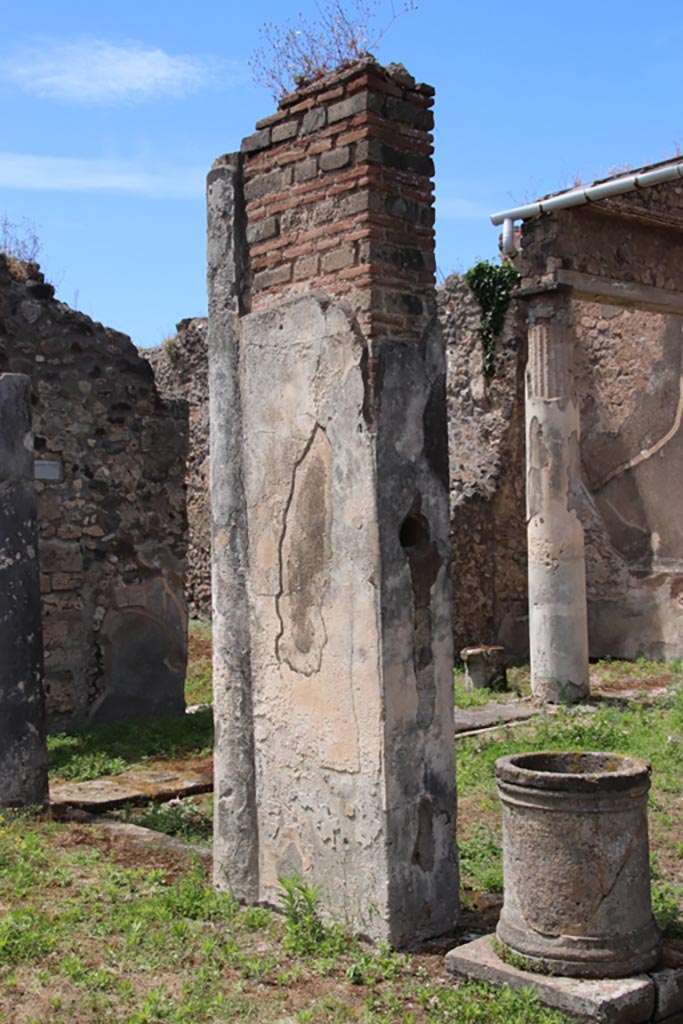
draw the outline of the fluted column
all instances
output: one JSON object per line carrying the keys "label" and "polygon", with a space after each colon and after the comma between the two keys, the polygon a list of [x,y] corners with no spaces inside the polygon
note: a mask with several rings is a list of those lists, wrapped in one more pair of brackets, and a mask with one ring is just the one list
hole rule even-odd
{"label": "fluted column", "polygon": [[551,703],[571,703],[589,696],[587,620],[583,529],[577,513],[580,492],[579,411],[573,376],[574,337],[566,306],[546,303],[530,309],[529,350],[526,378],[526,442],[529,615],[532,689],[534,696]]}

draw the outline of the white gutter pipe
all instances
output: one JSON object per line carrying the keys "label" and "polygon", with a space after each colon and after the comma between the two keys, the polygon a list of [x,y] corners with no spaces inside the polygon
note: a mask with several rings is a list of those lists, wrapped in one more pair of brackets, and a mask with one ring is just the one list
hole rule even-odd
{"label": "white gutter pipe", "polygon": [[673,180],[679,177],[683,178],[683,161],[648,171],[617,178],[585,188],[578,188],[523,206],[492,214],[490,218],[493,225],[503,224],[503,251],[509,254],[514,252],[514,220],[523,220],[544,213],[581,205]]}

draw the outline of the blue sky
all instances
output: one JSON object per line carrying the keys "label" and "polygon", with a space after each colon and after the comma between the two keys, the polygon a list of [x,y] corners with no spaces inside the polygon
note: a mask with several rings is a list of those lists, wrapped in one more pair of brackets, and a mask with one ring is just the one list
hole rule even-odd
{"label": "blue sky", "polygon": [[[141,346],[157,345],[179,319],[206,313],[204,176],[216,155],[236,149],[258,119],[276,109],[270,93],[252,82],[248,59],[259,44],[259,27],[298,14],[315,18],[315,3],[304,0],[295,8],[271,0],[176,3],[153,0],[69,0],[15,4],[0,0],[0,213],[16,223],[26,218],[36,225],[42,241],[41,261],[61,300],[128,334]],[[382,62],[401,61],[416,78],[436,86],[437,262],[441,276],[497,253],[497,233],[487,215],[580,181],[588,182],[625,166],[637,166],[674,156],[683,145],[680,72],[683,41],[683,6],[679,0],[664,0],[644,6],[631,0],[573,3],[422,0],[418,9],[397,19],[375,52]],[[392,18],[390,0],[380,0],[375,24],[380,28]]]}

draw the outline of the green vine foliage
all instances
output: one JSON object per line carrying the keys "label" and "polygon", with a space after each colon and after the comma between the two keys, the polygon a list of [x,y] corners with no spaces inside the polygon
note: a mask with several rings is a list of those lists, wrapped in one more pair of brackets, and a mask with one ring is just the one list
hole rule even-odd
{"label": "green vine foliage", "polygon": [[483,370],[485,378],[491,378],[495,371],[495,341],[502,331],[513,288],[519,283],[520,275],[516,268],[509,263],[495,264],[488,261],[480,261],[466,272],[465,280],[477,299],[482,310],[479,331],[483,349]]}

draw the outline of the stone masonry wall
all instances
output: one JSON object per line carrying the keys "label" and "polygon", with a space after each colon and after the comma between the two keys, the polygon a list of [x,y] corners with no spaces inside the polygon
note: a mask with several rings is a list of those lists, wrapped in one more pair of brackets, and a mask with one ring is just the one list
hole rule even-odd
{"label": "stone masonry wall", "polygon": [[611,199],[563,210],[553,215],[529,219],[523,223],[521,251],[516,263],[522,275],[522,286],[552,283],[558,269],[602,277],[609,280],[660,288],[669,291],[683,291],[683,182],[673,181],[631,192]]}
{"label": "stone masonry wall", "polygon": [[184,403],[162,401],[155,387],[151,369],[126,336],[104,327],[54,299],[54,291],[35,266],[12,267],[0,256],[0,371],[28,374],[32,387],[48,724],[53,730],[89,718],[97,720],[182,711],[186,652],[186,610],[183,595],[183,561],[186,545],[184,466],[187,441],[187,412]]}
{"label": "stone masonry wall", "polygon": [[502,336],[497,342],[495,375],[487,381],[483,374],[482,345],[478,333],[481,309],[463,277],[451,275],[438,291],[439,314],[448,346],[448,391],[454,646],[456,655],[463,646],[482,643],[503,643],[511,656],[525,656],[528,650],[528,630],[525,491],[524,482],[524,368],[526,345],[526,326],[520,309],[512,304]]}
{"label": "stone masonry wall", "polygon": [[207,323],[206,317],[182,320],[177,326],[177,333],[158,348],[143,352],[154,370],[156,386],[163,398],[187,399],[189,410],[189,444],[186,473],[188,534],[187,565],[185,580],[185,593],[190,615],[198,617],[211,616],[211,602],[209,455],[209,425]]}

